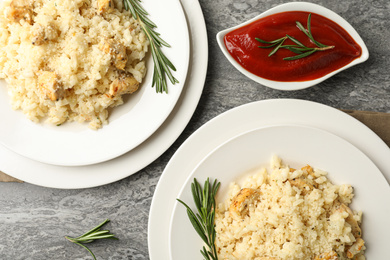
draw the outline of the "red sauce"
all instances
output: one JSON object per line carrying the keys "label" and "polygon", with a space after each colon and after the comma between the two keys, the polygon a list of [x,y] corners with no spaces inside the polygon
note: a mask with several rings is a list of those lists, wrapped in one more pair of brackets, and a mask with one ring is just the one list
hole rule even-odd
{"label": "red sauce", "polygon": [[[293,12],[285,12],[272,15],[262,18],[250,24],[235,30],[227,34],[224,38],[225,44],[229,52],[240,65],[247,70],[252,73],[263,78],[278,81],[306,81],[319,78],[348,64],[357,58],[361,56],[362,49],[344,29],[334,22],[322,16],[312,13],[311,22],[311,31],[315,40],[325,45],[336,46],[332,49],[324,51],[318,51],[304,58],[291,61],[282,60],[283,58],[298,55],[286,49],[280,49],[273,55],[269,57],[267,56],[274,48],[265,49],[257,47],[267,45],[259,42],[254,38],[259,38],[266,41],[271,41],[283,37],[287,34],[295,38],[308,47],[316,47],[304,33],[297,28],[296,21],[298,21],[307,29],[307,20],[309,13],[295,11]],[[286,40],[283,44],[295,44],[290,40]]]}

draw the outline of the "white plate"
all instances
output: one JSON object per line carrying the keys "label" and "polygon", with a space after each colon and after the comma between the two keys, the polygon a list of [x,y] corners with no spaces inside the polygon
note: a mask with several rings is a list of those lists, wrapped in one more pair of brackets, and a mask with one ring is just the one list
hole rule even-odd
{"label": "white plate", "polygon": [[[87,165],[102,162],[114,158],[127,152],[134,148],[151,136],[161,125],[170,114],[178,99],[185,83],[189,60],[189,39],[187,23],[179,0],[170,0],[160,1],[156,0],[141,2],[145,9],[149,12],[151,20],[158,25],[158,31],[171,46],[171,48],[163,48],[164,52],[176,67],[177,71],[173,73],[180,83],[168,86],[169,94],[157,94],[152,86],[153,62],[150,54],[148,55],[147,64],[148,72],[139,90],[135,93],[125,97],[125,104],[113,109],[109,117],[109,124],[97,131],[89,129],[87,124],[67,123],[59,127],[43,123],[37,124],[32,122],[20,111],[12,111],[4,80],[0,81],[0,122],[8,122],[0,126],[0,143],[11,150],[28,158],[42,162],[56,165],[71,166]],[[161,9],[169,9],[171,15],[167,16]]]}
{"label": "white plate", "polygon": [[38,185],[47,187],[68,189],[85,188],[93,187],[111,183],[129,176],[140,170],[152,162],[168,149],[181,133],[194,113],[203,89],[207,69],[208,55],[207,34],[203,16],[198,2],[193,0],[183,0],[182,4],[185,10],[191,36],[191,50],[190,57],[191,63],[183,91],[174,109],[167,119],[157,131],[149,138],[139,146],[127,153],[119,157],[109,161],[95,165],[75,167],[66,167],[44,164],[21,156],[11,151],[0,145],[0,170],[12,176],[27,182]]}
{"label": "white plate", "polygon": [[230,110],[216,117],[204,125],[188,138],[176,152],[167,165],[156,187],[151,206],[149,217],[148,236],[149,252],[151,260],[162,260],[169,259],[168,245],[169,235],[169,224],[174,205],[181,188],[192,171],[201,160],[215,148],[238,134],[261,127],[284,124],[297,124],[316,127],[337,135],[351,143],[369,157],[390,182],[390,149],[376,134],[363,124],[354,118],[332,107],[309,101],[289,99],[275,99],[250,103]]}
{"label": "white plate", "polygon": [[[265,86],[280,90],[297,90],[307,88],[315,85],[344,70],[367,60],[369,56],[368,50],[362,39],[353,27],[343,18],[334,12],[322,6],[316,4],[304,2],[293,2],[291,3],[282,4],[270,9],[263,13],[248,21],[234,27],[222,31],[217,34],[217,41],[223,53],[233,66],[243,74],[249,78]],[[226,47],[224,41],[224,37],[227,33],[251,23],[259,19],[270,15],[288,11],[302,11],[314,13],[321,15],[335,22],[345,29],[354,40],[359,44],[362,49],[362,55],[348,64],[339,69],[332,72],[320,78],[314,80],[297,82],[282,82],[265,79],[251,73],[245,69],[231,56]]]}
{"label": "white plate", "polygon": [[[179,194],[178,198],[187,203],[192,209],[196,210],[191,191],[191,184],[195,178],[202,183],[209,177],[213,180],[217,179],[222,183],[217,198],[217,203],[223,202],[226,197],[230,183],[241,179],[243,175],[258,168],[268,168],[272,155],[278,155],[288,165],[294,168],[299,168],[307,164],[328,172],[328,178],[335,184],[352,184],[355,195],[351,208],[363,212],[363,238],[367,243],[366,258],[371,259],[390,259],[390,252],[387,247],[390,225],[386,225],[390,216],[390,188],[384,177],[372,161],[358,149],[338,136],[316,128],[297,126],[285,126],[262,128],[244,133],[230,140],[218,147],[203,159],[187,179]],[[182,259],[193,260],[199,259],[200,255],[199,251],[203,246],[202,240],[193,228],[189,220],[184,206],[176,202],[173,212],[170,227],[170,251],[172,260],[178,260]]]}

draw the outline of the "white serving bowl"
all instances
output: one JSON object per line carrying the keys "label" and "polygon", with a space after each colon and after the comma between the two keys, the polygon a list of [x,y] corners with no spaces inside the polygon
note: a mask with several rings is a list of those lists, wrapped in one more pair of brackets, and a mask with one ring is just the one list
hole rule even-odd
{"label": "white serving bowl", "polygon": [[[277,6],[266,11],[250,20],[231,28],[220,31],[217,35],[217,41],[223,53],[233,66],[246,76],[251,79],[263,85],[274,89],[290,91],[304,89],[315,85],[346,69],[363,62],[367,60],[369,56],[368,50],[364,42],[354,28],[343,18],[334,12],[322,6],[316,4],[304,2],[292,2]],[[348,64],[319,78],[313,80],[305,81],[284,82],[269,80],[258,76],[244,69],[229,53],[224,43],[224,36],[234,30],[249,24],[261,18],[274,14],[289,11],[302,11],[314,13],[321,15],[331,20],[339,25],[347,31],[348,33],[362,49],[362,53],[360,57],[354,60]]]}

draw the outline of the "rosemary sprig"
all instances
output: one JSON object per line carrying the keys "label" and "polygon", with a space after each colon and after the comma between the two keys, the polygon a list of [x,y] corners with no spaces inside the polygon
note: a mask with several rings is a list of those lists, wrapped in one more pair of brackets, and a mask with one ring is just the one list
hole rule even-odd
{"label": "rosemary sprig", "polygon": [[151,52],[154,63],[154,69],[153,76],[152,87],[156,86],[156,92],[159,93],[165,92],[168,93],[167,83],[166,76],[172,84],[180,83],[172,74],[171,70],[176,71],[175,67],[172,63],[164,54],[161,49],[163,46],[170,47],[170,45],[161,38],[159,33],[155,31],[157,25],[148,18],[148,13],[140,4],[141,0],[123,0],[124,6],[126,10],[130,11],[132,15],[140,24],[150,43]]}
{"label": "rosemary sprig", "polygon": [[[283,58],[283,60],[294,60],[306,57],[318,51],[323,51],[332,49],[336,46],[328,46],[321,43],[315,40],[312,34],[311,29],[311,12],[308,17],[307,24],[307,29],[304,28],[302,24],[298,21],[296,21],[296,26],[318,47],[308,47],[303,44],[293,37],[286,34],[287,35],[276,40],[270,41],[265,41],[261,39],[255,38],[258,41],[265,44],[270,44],[267,46],[259,46],[259,48],[270,48],[276,46],[269,54],[269,57],[276,53],[280,48],[287,49],[299,55]],[[294,45],[282,45],[287,38],[296,44]]]}
{"label": "rosemary sprig", "polygon": [[94,260],[96,260],[95,256],[92,252],[87,246],[83,245],[84,244],[90,243],[98,239],[103,239],[107,238],[112,239],[119,239],[113,236],[115,235],[108,232],[111,232],[108,230],[100,230],[102,226],[109,222],[111,220],[107,219],[106,220],[94,228],[82,235],[78,237],[74,238],[66,236],[64,237],[68,240],[84,248],[90,253]]}
{"label": "rosemary sprig", "polygon": [[319,47],[323,48],[327,46],[316,41],[312,35],[311,30],[311,12],[308,17],[307,24],[307,30],[304,28],[302,24],[298,21],[296,21],[296,23],[299,29],[307,35],[313,43]]}
{"label": "rosemary sprig", "polygon": [[198,212],[195,214],[189,206],[185,203],[179,199],[176,199],[187,208],[187,214],[194,228],[198,234],[203,240],[207,247],[203,246],[203,248],[200,252],[206,260],[218,260],[217,251],[215,245],[215,241],[216,235],[214,219],[215,221],[215,208],[216,206],[215,197],[221,183],[216,181],[211,185],[208,177],[206,181],[205,181],[203,189],[195,178],[191,185],[191,189],[194,201]]}

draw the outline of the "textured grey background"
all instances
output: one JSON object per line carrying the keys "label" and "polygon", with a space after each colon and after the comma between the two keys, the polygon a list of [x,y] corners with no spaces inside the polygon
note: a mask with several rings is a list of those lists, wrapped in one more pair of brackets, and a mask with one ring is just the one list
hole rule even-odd
{"label": "textured grey background", "polygon": [[232,0],[199,0],[205,17],[209,40],[209,66],[204,91],[196,111],[188,126],[170,149],[143,170],[119,182],[97,188],[78,190],[61,190],[44,188],[24,183],[0,183],[0,259],[92,259],[85,250],[66,241],[63,235],[78,235],[107,218],[113,221],[106,227],[119,237],[120,241],[100,241],[89,246],[99,259],[148,259],[147,234],[148,215],[154,190],[161,174],[168,161],[181,144],[198,128],[217,115],[230,109],[249,102],[273,98],[294,98],[314,101],[338,108],[386,112],[390,112],[390,0],[356,0],[346,1],[334,0],[308,1],[320,4],[338,13],[353,25],[364,40],[370,52],[370,57],[367,62],[347,70],[316,86],[305,90],[285,92],[270,89],[257,84],[246,78],[229,64],[217,46],[215,36],[218,31],[238,24],[272,7],[288,1]]}

